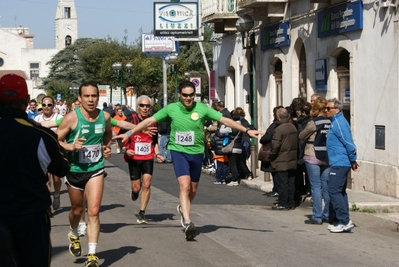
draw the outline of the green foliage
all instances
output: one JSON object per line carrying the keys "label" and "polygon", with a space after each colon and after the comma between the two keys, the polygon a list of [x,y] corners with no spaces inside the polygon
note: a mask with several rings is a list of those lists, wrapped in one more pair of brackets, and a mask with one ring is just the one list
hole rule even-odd
{"label": "green foliage", "polygon": [[[161,57],[148,56],[141,52],[141,38],[137,38],[131,45],[127,44],[127,32],[125,38],[120,42],[114,39],[99,39],[83,38],[79,39],[72,45],[60,51],[47,63],[50,67],[50,73],[43,83],[44,88],[48,94],[54,96],[58,93],[62,94],[63,98],[70,98],[70,103],[75,93],[68,88],[72,87],[76,87],[83,83],[88,81],[103,85],[111,85],[113,88],[122,86],[126,98],[126,93],[125,88],[130,85],[134,86],[139,95],[145,94],[161,101],[163,89],[163,65]],[[176,64],[177,68],[175,73],[167,75],[168,97],[168,102],[175,102],[175,95],[176,85],[185,79],[184,72],[189,72],[191,77],[201,77],[202,83],[202,95],[208,96],[208,91],[209,83],[203,58],[197,42],[180,42],[181,52]],[[212,67],[212,43],[209,41],[212,33],[212,28],[205,28],[205,40],[203,44],[209,67]],[[112,69],[112,64],[116,62],[120,62],[124,68],[118,73]],[[132,63],[132,68],[130,73],[125,67],[127,63]]]}
{"label": "green foliage", "polygon": [[57,94],[61,94],[61,97],[63,101],[67,101],[68,103],[72,103],[76,96],[77,92],[77,91],[68,89],[70,88],[70,83],[61,81],[53,80],[46,84],[47,91],[47,95],[49,95],[55,99],[57,95]]}

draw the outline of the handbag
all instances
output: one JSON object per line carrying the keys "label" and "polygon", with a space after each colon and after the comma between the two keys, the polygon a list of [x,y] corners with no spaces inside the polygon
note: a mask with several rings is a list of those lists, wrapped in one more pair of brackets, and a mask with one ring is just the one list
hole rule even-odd
{"label": "handbag", "polygon": [[267,143],[266,145],[262,145],[259,150],[258,156],[258,160],[262,162],[266,162],[270,161],[270,155],[271,147],[271,143]]}
{"label": "handbag", "polygon": [[240,131],[229,144],[221,149],[221,150],[224,154],[228,154],[232,153],[234,147],[235,141],[237,138],[241,133]]}

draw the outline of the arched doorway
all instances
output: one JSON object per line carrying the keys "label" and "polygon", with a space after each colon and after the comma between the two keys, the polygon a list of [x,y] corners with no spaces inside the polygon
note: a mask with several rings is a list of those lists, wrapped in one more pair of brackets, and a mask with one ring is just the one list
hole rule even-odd
{"label": "arched doorway", "polygon": [[283,78],[282,73],[283,75],[282,66],[282,61],[279,59],[275,62],[274,67],[274,73],[276,94],[276,106],[283,105]]}
{"label": "arched doorway", "polygon": [[339,99],[342,101],[343,105],[343,114],[344,116],[348,121],[350,124],[350,69],[349,58],[350,54],[347,50],[343,49],[339,54],[337,57],[337,69],[338,83],[338,87]]}
{"label": "arched doorway", "polygon": [[297,97],[300,97],[304,99],[307,99],[307,85],[306,87],[307,79],[307,73],[306,68],[307,64],[306,59],[306,53],[304,45],[303,46],[303,42],[300,49],[299,58],[299,96]]}

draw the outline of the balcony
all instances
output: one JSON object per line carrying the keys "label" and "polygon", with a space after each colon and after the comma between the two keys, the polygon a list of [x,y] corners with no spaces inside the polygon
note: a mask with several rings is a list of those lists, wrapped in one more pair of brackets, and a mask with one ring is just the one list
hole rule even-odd
{"label": "balcony", "polygon": [[235,25],[238,18],[236,6],[236,0],[202,0],[202,23],[209,23],[214,25],[215,34],[216,33],[237,32]]}
{"label": "balcony", "polygon": [[244,13],[251,14],[254,20],[260,20],[264,21],[268,18],[277,18],[279,19],[284,18],[284,15],[286,4],[288,4],[289,0],[237,0],[237,8],[240,12],[244,11]]}

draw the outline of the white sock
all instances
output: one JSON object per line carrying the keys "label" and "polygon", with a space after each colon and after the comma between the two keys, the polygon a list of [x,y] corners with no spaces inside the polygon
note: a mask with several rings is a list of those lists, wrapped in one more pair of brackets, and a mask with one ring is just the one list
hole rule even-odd
{"label": "white sock", "polygon": [[97,243],[88,243],[88,254],[95,254],[96,252]]}
{"label": "white sock", "polygon": [[70,228],[70,235],[73,236],[78,237],[77,229],[74,229]]}

